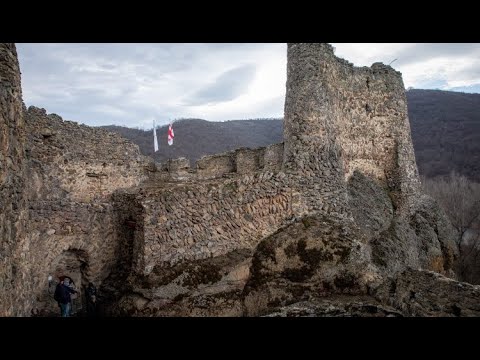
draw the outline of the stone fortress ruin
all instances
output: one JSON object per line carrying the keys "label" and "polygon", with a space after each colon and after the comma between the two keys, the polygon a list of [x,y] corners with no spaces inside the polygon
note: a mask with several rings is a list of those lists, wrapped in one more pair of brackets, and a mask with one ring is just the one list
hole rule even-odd
{"label": "stone fortress ruin", "polygon": [[342,314],[361,314],[392,315],[480,315],[480,287],[455,281],[453,269],[457,254],[454,229],[434,201],[422,193],[410,133],[402,74],[379,62],[361,69],[337,57],[329,44],[289,44],[283,143],[255,149],[243,149],[201,158],[191,169],[188,160],[180,158],[159,164],[140,154],[137,146],[116,134],[71,122],[32,106],[26,109],[22,99],[19,65],[14,44],[0,44],[0,316],[29,316],[33,310],[57,311],[46,277],[70,275],[80,289],[92,280],[100,289],[107,316],[253,316],[271,313],[282,314],[302,308],[303,313],[328,315],[322,304],[334,303]]}

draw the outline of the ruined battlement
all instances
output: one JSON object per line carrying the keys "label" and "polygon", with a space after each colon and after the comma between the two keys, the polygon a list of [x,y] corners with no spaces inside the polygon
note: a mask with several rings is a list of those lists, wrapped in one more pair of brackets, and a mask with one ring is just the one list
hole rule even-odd
{"label": "ruined battlement", "polygon": [[159,173],[155,175],[157,180],[169,182],[174,181],[195,181],[208,180],[226,177],[234,177],[238,175],[254,173],[260,171],[268,171],[277,172],[281,170],[283,158],[283,143],[279,143],[253,149],[247,148],[242,148],[218,154],[204,156],[196,162],[194,167],[190,169],[190,163],[188,159],[184,158],[170,159],[161,164],[157,164],[157,169]]}

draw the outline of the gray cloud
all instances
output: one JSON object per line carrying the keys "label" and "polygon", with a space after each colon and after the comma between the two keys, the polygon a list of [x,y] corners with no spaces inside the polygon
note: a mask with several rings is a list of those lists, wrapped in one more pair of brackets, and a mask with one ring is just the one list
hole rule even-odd
{"label": "gray cloud", "polygon": [[[177,118],[199,117],[214,121],[234,119],[282,116],[285,91],[286,71],[286,44],[91,44],[17,44],[22,77],[23,98],[27,106],[32,105],[42,107],[67,119],[91,125],[117,124],[132,127],[150,128],[154,117],[159,126]],[[355,64],[369,65],[376,61],[389,61],[399,58],[393,65],[403,73],[406,86],[451,88],[475,91],[480,83],[480,64],[471,59],[480,58],[480,44],[441,44],[389,45],[383,48],[381,44],[366,45],[359,48],[349,44],[338,44],[338,49],[350,46],[351,51],[345,53],[346,59]],[[440,68],[431,68],[431,59],[444,58],[448,61],[437,61]]]}
{"label": "gray cloud", "polygon": [[255,76],[255,64],[248,64],[227,71],[222,74],[212,83],[203,88],[187,98],[184,103],[187,105],[198,105],[222,102],[232,100],[246,92],[248,86]]}
{"label": "gray cloud", "polygon": [[433,43],[416,44],[406,49],[400,51],[395,55],[398,58],[396,66],[406,65],[426,61],[434,58],[445,57],[453,58],[463,56],[471,56],[475,54],[480,54],[480,48],[478,44],[462,43],[447,43],[445,44]]}
{"label": "gray cloud", "polygon": [[[475,78],[480,78],[480,65],[477,63],[474,64],[469,66],[464,67],[457,72],[457,79],[462,80],[470,79]],[[479,59],[480,57],[480,53],[478,57]]]}
{"label": "gray cloud", "polygon": [[259,114],[262,114],[261,118],[262,117],[268,118],[269,117],[276,118],[283,117],[284,109],[285,97],[283,96],[278,96],[270,99],[261,103],[258,110]]}
{"label": "gray cloud", "polygon": [[[204,100],[211,102],[219,102],[234,98],[245,91],[255,72],[255,65],[248,56],[262,48],[259,44],[17,44],[21,69],[24,100],[27,105],[41,106],[66,118],[93,125],[99,125],[107,122],[132,126],[141,126],[153,117],[160,117],[165,123],[173,118],[195,116],[194,109],[186,109],[182,99],[192,88],[205,86],[211,73],[222,69],[226,69],[216,82],[197,92],[191,100],[195,99],[198,105]],[[229,71],[235,53],[244,52],[246,59],[240,56],[240,61],[249,65],[240,66]]]}

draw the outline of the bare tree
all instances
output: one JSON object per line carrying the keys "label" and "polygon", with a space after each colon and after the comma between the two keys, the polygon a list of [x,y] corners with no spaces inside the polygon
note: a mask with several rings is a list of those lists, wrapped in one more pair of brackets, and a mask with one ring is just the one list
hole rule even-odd
{"label": "bare tree", "polygon": [[474,284],[480,284],[480,232],[476,231],[474,234],[473,238],[468,239],[468,241],[463,241],[460,246],[460,260],[457,265],[458,269],[458,274],[462,280]]}
{"label": "bare tree", "polygon": [[453,225],[460,233],[462,237],[466,231],[474,226],[479,219],[480,213],[480,184],[469,180],[465,177],[452,172],[448,178],[423,179],[424,191],[431,196],[436,199],[443,208],[449,217]]}
{"label": "bare tree", "polygon": [[472,181],[465,177],[452,172],[447,178],[437,178],[433,179],[423,178],[422,182],[425,192],[434,198],[445,211],[451,221],[453,226],[459,231],[459,236],[457,240],[457,244],[459,248],[460,256],[457,266],[457,271],[461,280],[473,283],[480,283],[480,184]]}

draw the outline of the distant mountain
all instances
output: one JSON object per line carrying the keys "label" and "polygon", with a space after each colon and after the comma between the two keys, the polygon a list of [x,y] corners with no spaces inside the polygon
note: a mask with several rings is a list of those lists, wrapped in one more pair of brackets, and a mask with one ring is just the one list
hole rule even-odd
{"label": "distant mountain", "polygon": [[429,177],[448,174],[453,170],[480,182],[480,94],[474,94],[435,90],[410,90],[406,92],[408,104],[412,135],[419,172]]}
{"label": "distant mountain", "polygon": [[[473,94],[434,90],[414,90],[406,91],[414,147],[420,174],[430,177],[449,174],[453,170],[480,182],[480,94]],[[153,135],[151,131],[147,131],[116,126],[103,126],[108,130],[116,132],[138,144],[142,153],[153,157],[157,162],[182,156],[190,159],[192,165],[203,155],[219,153],[241,147],[258,147],[281,142],[283,137],[283,121],[278,119],[236,120],[221,122],[210,122],[198,119],[184,119],[174,123],[175,140],[172,146],[167,146],[167,125],[158,129],[159,149],[158,153],[153,154]]]}

